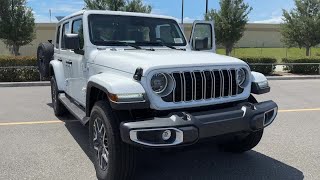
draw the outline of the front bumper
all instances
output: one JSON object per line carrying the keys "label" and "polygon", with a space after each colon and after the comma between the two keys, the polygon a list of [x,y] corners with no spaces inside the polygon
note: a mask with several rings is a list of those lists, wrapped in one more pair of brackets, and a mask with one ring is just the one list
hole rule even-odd
{"label": "front bumper", "polygon": [[129,144],[148,147],[163,147],[183,145],[193,144],[194,143],[201,139],[239,132],[251,132],[263,129],[272,123],[276,116],[278,111],[278,107],[276,103],[272,101],[265,101],[267,102],[255,103],[257,104],[246,103],[240,104],[235,107],[209,111],[192,113],[182,112],[173,113],[166,117],[157,117],[148,120],[135,122],[123,122],[120,127],[121,137],[123,141]]}

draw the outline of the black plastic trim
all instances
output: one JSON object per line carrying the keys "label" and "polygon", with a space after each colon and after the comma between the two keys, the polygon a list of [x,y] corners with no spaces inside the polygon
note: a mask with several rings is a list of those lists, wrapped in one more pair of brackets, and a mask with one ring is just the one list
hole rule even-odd
{"label": "black plastic trim", "polygon": [[[233,133],[246,132],[253,132],[264,128],[270,124],[265,125],[264,120],[265,122],[264,114],[272,110],[277,111],[278,105],[272,101],[267,101],[265,102],[252,104],[247,102],[239,104],[235,107],[228,108],[217,110],[213,110],[193,113],[181,112],[172,113],[165,117],[156,117],[142,121],[132,122],[122,122],[120,127],[121,137],[123,141],[129,144],[137,146],[150,147],[145,145],[134,142],[130,139],[130,130],[166,128],[176,128],[183,131],[184,140],[182,144],[176,145],[177,146],[196,143],[199,140]],[[245,110],[241,109],[245,106]]]}
{"label": "black plastic trim", "polygon": [[139,66],[136,70],[134,75],[133,78],[134,79],[137,81],[141,81],[141,80],[143,73],[143,69],[140,67]]}
{"label": "black plastic trim", "polygon": [[271,88],[269,86],[262,89],[258,84],[259,83],[252,82],[251,89],[251,93],[259,95],[260,94],[264,94],[270,92]]}
{"label": "black plastic trim", "polygon": [[[111,107],[116,110],[126,110],[141,109],[145,109],[150,108],[150,104],[147,96],[145,95],[144,94],[145,101],[143,102],[124,103],[119,103],[113,102],[109,100]],[[105,92],[106,96],[109,94],[108,90],[104,87],[94,82],[88,82],[87,86],[86,101],[86,116],[89,117],[90,115],[90,96],[92,87],[95,87],[99,89],[104,92]]]}

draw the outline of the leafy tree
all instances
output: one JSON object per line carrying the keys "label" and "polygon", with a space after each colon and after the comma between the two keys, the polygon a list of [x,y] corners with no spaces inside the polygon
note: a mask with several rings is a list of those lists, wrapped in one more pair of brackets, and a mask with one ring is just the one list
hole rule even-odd
{"label": "leafy tree", "polygon": [[126,1],[124,0],[84,0],[86,5],[87,9],[100,10],[109,10],[118,11],[123,9],[126,4]]}
{"label": "leafy tree", "polygon": [[152,9],[153,8],[149,5],[144,5],[143,1],[141,0],[84,0],[86,4],[87,9],[109,10],[118,11],[140,12],[145,13],[150,13]]}
{"label": "leafy tree", "polygon": [[15,56],[19,55],[19,51],[20,47],[28,44],[32,42],[35,38],[35,32],[34,34],[35,25],[34,21],[35,21],[31,8],[26,6],[26,0],[0,0],[0,37]]}
{"label": "leafy tree", "polygon": [[245,30],[245,26],[248,21],[248,16],[252,9],[248,4],[244,3],[244,0],[220,0],[220,10],[216,11],[212,9],[205,15],[205,20],[213,20],[215,23],[216,43],[224,46],[226,51],[226,55],[231,55],[232,50],[234,46],[242,37]]}
{"label": "leafy tree", "polygon": [[127,3],[125,7],[125,11],[132,12],[138,12],[147,13],[151,13],[152,9],[153,8],[149,5],[144,5],[142,1],[143,0],[133,0],[131,1],[127,1]]}
{"label": "leafy tree", "polygon": [[282,40],[288,47],[298,46],[299,48],[306,47],[306,56],[310,56],[310,51],[311,47],[318,45],[320,42],[320,0],[295,0],[295,4],[296,8],[295,8],[289,12],[283,9],[283,17],[284,22],[281,26]]}

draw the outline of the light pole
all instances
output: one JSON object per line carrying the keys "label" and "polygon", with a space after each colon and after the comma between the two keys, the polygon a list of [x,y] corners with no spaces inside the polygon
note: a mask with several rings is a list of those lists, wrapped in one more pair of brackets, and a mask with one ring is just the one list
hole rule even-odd
{"label": "light pole", "polygon": [[206,0],[206,15],[208,12],[208,0]]}
{"label": "light pole", "polygon": [[184,0],[182,0],[182,10],[181,23],[182,25],[184,22]]}

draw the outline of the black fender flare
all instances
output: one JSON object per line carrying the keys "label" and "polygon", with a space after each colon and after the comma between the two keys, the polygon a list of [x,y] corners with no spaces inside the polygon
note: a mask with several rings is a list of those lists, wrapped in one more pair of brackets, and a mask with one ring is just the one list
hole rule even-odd
{"label": "black fender flare", "polygon": [[86,105],[85,112],[87,117],[90,117],[91,110],[94,104],[93,98],[91,97],[92,89],[95,88],[103,92],[104,93],[106,98],[110,104],[113,109],[118,110],[124,110],[143,109],[149,109],[150,107],[150,103],[146,95],[144,96],[145,102],[124,103],[117,103],[109,100],[108,96],[109,92],[108,89],[107,89],[99,84],[90,81],[87,85],[86,98]]}

